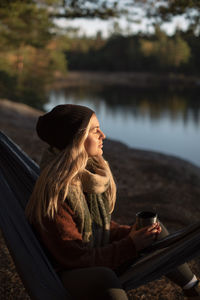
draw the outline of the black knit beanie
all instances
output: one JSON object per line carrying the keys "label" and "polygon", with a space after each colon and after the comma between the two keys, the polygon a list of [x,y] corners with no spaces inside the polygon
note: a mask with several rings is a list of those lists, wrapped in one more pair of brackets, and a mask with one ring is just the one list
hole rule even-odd
{"label": "black knit beanie", "polygon": [[39,117],[36,127],[37,134],[42,140],[46,142],[51,146],[53,146],[61,150],[65,148],[68,145],[72,143],[74,139],[80,132],[80,130],[86,128],[89,122],[91,117],[94,113],[94,111],[84,106],[68,104],[63,105],[59,105],[55,107],[49,112]]}

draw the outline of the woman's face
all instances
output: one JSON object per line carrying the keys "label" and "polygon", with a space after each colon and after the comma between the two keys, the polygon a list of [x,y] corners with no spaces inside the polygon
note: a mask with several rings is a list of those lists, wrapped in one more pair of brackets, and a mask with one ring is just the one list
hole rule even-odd
{"label": "woman's face", "polygon": [[103,154],[103,141],[106,137],[102,131],[100,129],[99,122],[95,114],[92,117],[91,116],[89,132],[84,144],[86,152],[87,152],[88,156],[98,156]]}

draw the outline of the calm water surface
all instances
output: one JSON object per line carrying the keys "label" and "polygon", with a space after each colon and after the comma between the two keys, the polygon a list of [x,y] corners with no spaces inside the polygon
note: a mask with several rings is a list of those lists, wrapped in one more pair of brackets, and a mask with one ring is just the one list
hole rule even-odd
{"label": "calm water surface", "polygon": [[171,91],[165,90],[139,91],[128,88],[73,88],[67,89],[51,90],[49,93],[49,102],[43,107],[47,112],[56,105],[66,103],[85,105],[95,110],[100,122],[101,128],[109,138],[121,141],[130,146],[136,148],[156,151],[177,156],[187,160],[199,166],[200,166],[200,106],[199,91]]}

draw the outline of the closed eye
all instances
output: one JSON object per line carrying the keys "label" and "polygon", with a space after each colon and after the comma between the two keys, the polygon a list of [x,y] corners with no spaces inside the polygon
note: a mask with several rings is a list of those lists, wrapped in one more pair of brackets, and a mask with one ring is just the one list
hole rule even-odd
{"label": "closed eye", "polygon": [[96,133],[100,133],[100,129],[101,128],[98,127],[94,128],[93,132],[96,134]]}

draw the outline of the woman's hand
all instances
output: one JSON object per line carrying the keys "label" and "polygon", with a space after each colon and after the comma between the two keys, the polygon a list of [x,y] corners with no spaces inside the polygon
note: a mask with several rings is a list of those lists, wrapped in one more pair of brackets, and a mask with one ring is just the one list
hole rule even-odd
{"label": "woman's hand", "polygon": [[136,224],[134,224],[129,234],[129,235],[132,239],[138,252],[147,247],[151,245],[155,240],[157,236],[161,231],[161,227],[159,223],[156,223],[138,230],[136,230]]}

